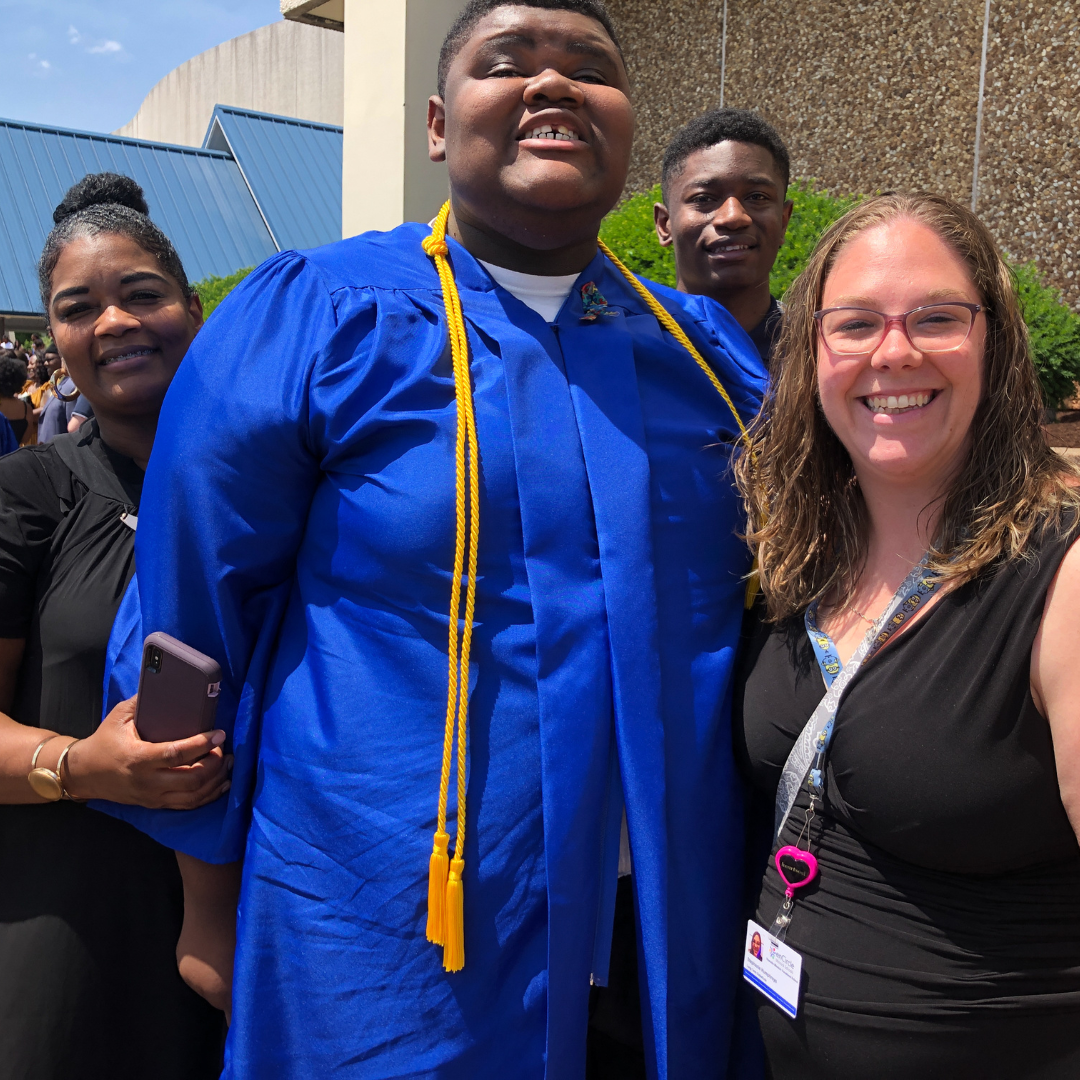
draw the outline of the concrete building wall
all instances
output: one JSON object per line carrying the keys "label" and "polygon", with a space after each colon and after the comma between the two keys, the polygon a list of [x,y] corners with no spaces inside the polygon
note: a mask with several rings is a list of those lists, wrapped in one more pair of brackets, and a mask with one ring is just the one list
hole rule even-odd
{"label": "concrete building wall", "polygon": [[448,178],[445,163],[433,163],[428,159],[426,125],[428,97],[437,91],[437,57],[444,37],[465,0],[345,0],[345,46],[347,59],[343,159],[343,236],[349,236],[371,229],[390,229],[405,221],[429,221],[448,196]]}
{"label": "concrete building wall", "polygon": [[216,103],[337,125],[343,124],[344,34],[320,27],[282,20],[233,39],[200,54],[173,70],[152,88],[133,119],[113,134],[193,146],[201,146]]}
{"label": "concrete building wall", "polygon": [[[778,128],[790,147],[794,175],[815,178],[829,190],[852,192],[913,188],[942,191],[967,204],[971,198],[985,1],[976,0],[727,0],[727,33],[723,93],[724,105],[756,109]],[[1036,260],[1044,276],[1080,308],[1080,0],[992,0],[977,210],[1013,258]],[[628,55],[639,125],[628,190],[643,191],[657,181],[663,148],[679,124],[720,103],[724,0],[608,0]]]}

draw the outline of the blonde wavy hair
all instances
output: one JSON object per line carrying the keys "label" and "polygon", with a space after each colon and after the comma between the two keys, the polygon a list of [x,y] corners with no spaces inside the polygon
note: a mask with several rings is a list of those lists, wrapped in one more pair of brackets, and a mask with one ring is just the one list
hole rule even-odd
{"label": "blonde wavy hair", "polygon": [[815,598],[851,595],[864,566],[868,542],[868,515],[850,457],[826,421],[820,405],[817,381],[817,325],[812,314],[821,307],[824,284],[841,249],[862,232],[901,218],[927,225],[962,258],[982,298],[987,323],[982,395],[971,424],[968,457],[940,502],[940,519],[930,565],[943,578],[962,584],[993,564],[1022,556],[1042,525],[1060,525],[1063,511],[1080,509],[1076,470],[1050,449],[1041,427],[1043,398],[1015,288],[1015,279],[988,230],[971,211],[940,195],[884,194],[861,202],[825,230],[802,273],[787,293],[783,327],[771,365],[775,377],[761,411],[751,427],[749,448],[736,463],[736,477],[748,511],[748,541],[755,551],[770,621],[801,613]]}

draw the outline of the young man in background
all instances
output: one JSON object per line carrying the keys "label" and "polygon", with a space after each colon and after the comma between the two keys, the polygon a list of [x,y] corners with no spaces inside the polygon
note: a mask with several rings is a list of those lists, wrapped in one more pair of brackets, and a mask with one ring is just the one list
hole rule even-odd
{"label": "young man in background", "polygon": [[746,110],[720,109],[698,116],[678,131],[665,151],[662,168],[663,201],[654,205],[654,221],[660,245],[673,247],[679,291],[711,297],[723,305],[750,336],[767,366],[780,327],[780,305],[770,292],[769,277],[790,218],[792,203],[786,196],[790,175],[789,155],[777,131],[757,115]]}

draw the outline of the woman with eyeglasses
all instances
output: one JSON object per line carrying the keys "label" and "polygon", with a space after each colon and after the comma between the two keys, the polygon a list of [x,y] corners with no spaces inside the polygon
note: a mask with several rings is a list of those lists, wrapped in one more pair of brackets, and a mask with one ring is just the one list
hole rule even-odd
{"label": "woman with eyeglasses", "polygon": [[779,951],[801,970],[792,1011],[755,993],[770,1075],[775,1078],[1021,1077],[1054,1080],[1080,1076],[1080,674],[1074,651],[1080,628],[1080,549],[1075,548],[1080,493],[1075,471],[1049,449],[1040,427],[1041,394],[1011,276],[986,228],[966,208],[934,195],[885,195],[860,204],[826,232],[788,298],[775,382],[738,469],[761,575],[761,595],[748,624],[735,708],[736,751],[755,798],[763,869],[752,921],[780,941]]}

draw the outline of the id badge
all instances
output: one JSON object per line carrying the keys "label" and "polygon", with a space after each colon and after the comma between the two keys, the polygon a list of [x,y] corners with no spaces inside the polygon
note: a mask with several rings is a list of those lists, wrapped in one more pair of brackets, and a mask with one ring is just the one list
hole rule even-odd
{"label": "id badge", "polygon": [[743,978],[762,993],[792,1019],[797,1016],[801,978],[802,957],[799,953],[774,937],[751,919],[747,926],[743,957]]}

